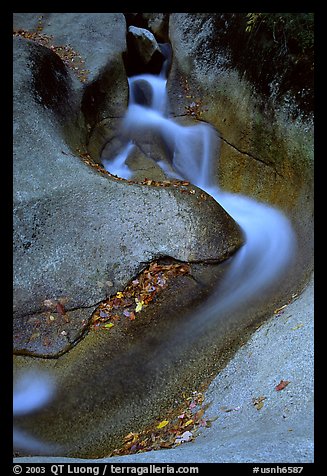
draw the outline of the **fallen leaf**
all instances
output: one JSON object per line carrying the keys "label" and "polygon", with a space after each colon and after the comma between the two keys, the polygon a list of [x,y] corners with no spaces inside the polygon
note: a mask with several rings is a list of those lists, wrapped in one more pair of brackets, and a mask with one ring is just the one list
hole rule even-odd
{"label": "fallen leaf", "polygon": [[203,409],[205,408],[202,408],[196,413],[194,418],[198,420],[203,416],[205,410]]}
{"label": "fallen leaf", "polygon": [[176,437],[175,443],[181,443],[190,441],[192,439],[193,435],[190,431],[186,431],[181,435]]}
{"label": "fallen leaf", "polygon": [[284,389],[290,382],[291,381],[284,380],[286,381],[282,380],[280,382],[275,388],[276,391],[280,391]]}
{"label": "fallen leaf", "polygon": [[120,299],[124,297],[124,294],[121,292],[117,292],[116,295],[116,297]]}
{"label": "fallen leaf", "polygon": [[277,314],[281,311],[287,307],[287,304],[286,304],[282,306],[281,307],[274,310],[274,314]]}
{"label": "fallen leaf", "polygon": [[186,427],[193,423],[193,419],[190,419],[182,426]]}
{"label": "fallen leaf", "polygon": [[120,316],[117,314],[115,314],[111,316],[111,319],[115,321],[116,321],[120,320]]}
{"label": "fallen leaf", "polygon": [[264,403],[264,400],[267,398],[264,396],[260,396],[256,398],[253,398],[253,405],[257,408],[255,409],[259,410],[263,407]]}
{"label": "fallen leaf", "polygon": [[304,325],[305,324],[301,323],[297,325],[290,329],[293,331],[297,330],[303,327]]}
{"label": "fallen leaf", "polygon": [[171,448],[171,446],[172,446],[170,442],[168,442],[162,441],[164,442],[160,442],[160,447],[165,448]]}
{"label": "fallen leaf", "polygon": [[144,303],[145,302],[141,300],[140,302],[136,297],[135,300],[135,301],[137,305],[136,304],[135,312],[137,313],[141,311],[143,307]]}
{"label": "fallen leaf", "polygon": [[234,408],[231,408],[226,406],[222,406],[221,408],[220,406],[220,410],[224,412],[228,413],[234,410],[232,409]]}
{"label": "fallen leaf", "polygon": [[168,420],[164,420],[160,422],[157,426],[158,429],[160,429],[166,426],[169,422]]}
{"label": "fallen leaf", "polygon": [[111,328],[115,325],[112,323],[108,323],[103,326],[106,328]]}
{"label": "fallen leaf", "polygon": [[134,440],[135,441],[138,437],[139,435],[136,433],[134,433],[130,432],[129,434],[124,437],[124,441],[127,442],[132,441],[130,440]]}
{"label": "fallen leaf", "polygon": [[29,341],[32,341],[36,339],[40,336],[40,332],[35,332],[30,336]]}

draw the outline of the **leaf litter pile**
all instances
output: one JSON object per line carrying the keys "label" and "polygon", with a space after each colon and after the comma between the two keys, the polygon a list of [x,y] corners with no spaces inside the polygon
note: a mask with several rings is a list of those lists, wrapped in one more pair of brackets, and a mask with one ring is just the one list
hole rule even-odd
{"label": "leaf litter pile", "polygon": [[[161,181],[150,179],[146,177],[142,180],[126,179],[113,174],[108,171],[101,165],[95,162],[92,158],[89,153],[84,151],[79,148],[76,148],[76,152],[85,164],[95,169],[103,175],[106,175],[117,181],[122,181],[127,184],[131,185],[135,184],[149,186],[166,188],[167,187],[173,187],[178,188],[181,193],[185,194],[196,195],[197,192],[189,181],[179,180],[161,180]],[[206,201],[209,196],[203,192],[199,194],[200,199]],[[61,151],[63,154],[68,155],[65,151]]]}
{"label": "leaf litter pile", "polygon": [[69,45],[55,45],[53,36],[41,33],[43,29],[42,22],[42,17],[39,18],[37,31],[29,31],[21,29],[15,30],[13,32],[13,36],[18,37],[22,37],[28,40],[30,40],[53,51],[76,76],[83,84],[87,81],[90,71],[86,68],[85,61],[80,54]]}
{"label": "leaf litter pile", "polygon": [[190,397],[183,396],[184,402],[176,409],[172,410],[165,420],[158,422],[141,432],[137,433],[131,432],[124,437],[122,445],[119,449],[115,449],[109,456],[118,456],[138,453],[174,447],[184,443],[193,441],[197,430],[201,428],[211,426],[211,421],[204,417],[204,413],[207,407],[203,405],[204,395],[200,392],[194,391]]}
{"label": "leaf litter pile", "polygon": [[[108,299],[102,302],[94,312],[91,321],[91,329],[110,329],[122,321],[133,321],[139,317],[141,313],[175,277],[189,274],[191,270],[187,263],[168,263],[162,262],[153,262],[133,280],[126,287],[123,291],[119,291]],[[114,450],[109,456],[125,455],[173,447],[194,440],[195,433],[198,429],[211,426],[211,421],[203,417],[206,408],[203,404],[203,393],[194,390],[191,396],[182,395],[182,403],[169,411],[164,420],[159,421],[140,432],[130,432],[124,437],[121,447]]]}
{"label": "leaf litter pile", "polygon": [[101,327],[109,329],[114,326],[116,322],[125,319],[132,321],[135,320],[138,314],[153,301],[160,292],[167,287],[169,282],[172,278],[190,273],[190,266],[185,263],[180,263],[160,264],[157,262],[153,262],[135,279],[125,288],[123,292],[119,291],[114,295],[100,304],[93,314],[91,323],[95,329]]}

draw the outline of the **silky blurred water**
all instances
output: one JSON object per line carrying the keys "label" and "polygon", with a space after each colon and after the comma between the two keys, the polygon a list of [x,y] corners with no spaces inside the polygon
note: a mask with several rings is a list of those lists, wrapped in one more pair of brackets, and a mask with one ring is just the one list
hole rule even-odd
{"label": "silky blurred water", "polygon": [[[124,178],[131,178],[131,172],[125,162],[132,147],[142,141],[145,134],[151,133],[156,137],[160,136],[166,147],[166,158],[173,171],[165,166],[163,161],[158,163],[171,178],[178,178],[189,181],[209,194],[227,211],[242,228],[245,238],[245,243],[232,259],[231,265],[219,285],[219,297],[214,301],[210,300],[202,310],[202,324],[205,319],[213,318],[223,312],[235,310],[246,299],[264,291],[275,283],[292,261],[296,247],[296,238],[289,220],[282,212],[271,206],[242,195],[222,191],[215,179],[218,160],[220,138],[218,132],[208,123],[197,121],[195,125],[182,125],[167,117],[167,105],[166,78],[162,75],[156,76],[147,74],[130,78],[130,103],[122,123],[122,132],[127,141],[125,146],[117,157],[104,162],[107,170]],[[148,92],[148,100],[146,105],[137,103],[141,96],[136,93],[137,87],[141,82],[143,90]],[[143,83],[147,83],[146,89]]]}
{"label": "silky blurred water", "polygon": [[[182,125],[167,117],[167,105],[166,82],[167,63],[159,76],[146,74],[129,78],[130,94],[130,102],[121,126],[121,135],[123,139],[121,149],[114,157],[102,157],[103,164],[110,173],[129,180],[133,175],[126,162],[136,146],[141,143],[145,135],[153,134],[160,137],[165,145],[166,159],[156,162],[169,177],[189,181],[212,196],[234,219],[242,229],[245,239],[244,245],[230,259],[229,265],[219,283],[219,289],[201,307],[201,313],[195,312],[187,318],[187,323],[181,321],[178,338],[187,332],[195,339],[199,331],[209,327],[219,319],[243,306],[245,301],[269,289],[279,280],[294,258],[296,246],[296,238],[290,222],[282,212],[271,206],[242,195],[222,191],[215,179],[217,166],[220,137],[216,130],[210,125],[204,122],[197,121],[195,125]],[[32,372],[19,376],[16,380],[14,390],[14,416],[17,417],[37,411],[47,405],[55,395],[55,383],[48,375]],[[56,448],[25,433],[16,426],[14,430],[14,448],[38,453],[45,452],[55,454]],[[166,352],[166,343],[161,351]]]}

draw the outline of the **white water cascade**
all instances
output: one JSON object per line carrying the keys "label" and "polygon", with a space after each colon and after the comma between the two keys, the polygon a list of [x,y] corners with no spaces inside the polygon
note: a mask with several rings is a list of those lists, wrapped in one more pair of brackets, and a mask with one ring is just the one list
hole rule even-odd
{"label": "white water cascade", "polygon": [[[292,260],[296,246],[295,235],[289,221],[282,212],[272,207],[245,196],[222,191],[214,179],[214,168],[219,148],[219,137],[215,129],[207,123],[185,126],[178,124],[166,116],[167,99],[166,90],[166,78],[164,74],[157,76],[146,74],[129,78],[130,94],[130,102],[122,124],[122,130],[128,141],[120,154],[113,160],[103,161],[107,171],[127,179],[132,175],[125,162],[130,151],[142,136],[150,131],[161,136],[168,149],[174,174],[170,174],[172,177],[187,180],[208,193],[228,212],[241,227],[245,236],[245,243],[232,259],[231,265],[219,286],[219,298],[209,300],[205,313],[202,312],[201,323],[226,311],[232,311],[242,304],[244,300],[256,295],[275,283]],[[146,82],[152,98],[149,105],[138,104],[135,89],[140,82]],[[170,171],[163,167],[164,163],[159,163],[168,175]]]}

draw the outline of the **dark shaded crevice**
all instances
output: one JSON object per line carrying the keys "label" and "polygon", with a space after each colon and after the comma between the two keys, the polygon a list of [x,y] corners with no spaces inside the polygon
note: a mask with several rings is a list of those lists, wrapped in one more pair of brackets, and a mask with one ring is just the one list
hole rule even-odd
{"label": "dark shaded crevice", "polygon": [[[122,54],[125,69],[128,77],[144,74],[152,74],[156,75],[160,73],[165,62],[171,53],[168,50],[168,45],[171,48],[169,43],[162,43],[162,39],[158,38],[156,34],[152,31],[148,24],[148,20],[140,13],[135,14],[131,13],[124,13],[126,24],[126,38],[127,50]],[[150,60],[146,62],[140,53],[137,47],[132,33],[129,31],[129,27],[134,27],[146,30],[153,35],[158,44],[159,49],[154,52]],[[171,63],[171,58],[169,58],[169,62]]]}
{"label": "dark shaded crevice", "polygon": [[126,72],[127,76],[129,77],[142,74],[159,74],[161,70],[164,60],[163,54],[158,51],[155,51],[150,61],[146,64],[140,61],[139,55],[134,45],[131,34],[127,32],[127,52],[123,54],[123,59]]}
{"label": "dark shaded crevice", "polygon": [[292,112],[293,119],[303,114],[307,117],[311,117],[314,109],[314,91],[313,87],[314,65],[314,13],[268,13],[250,14],[258,16],[257,21],[251,26],[247,13],[214,13],[212,17],[212,23],[213,33],[206,48],[215,51],[227,51],[230,58],[228,67],[235,65],[241,76],[243,76],[252,84],[263,99],[262,106],[263,111],[270,112],[278,105],[283,105],[286,97],[292,97],[297,105]]}

